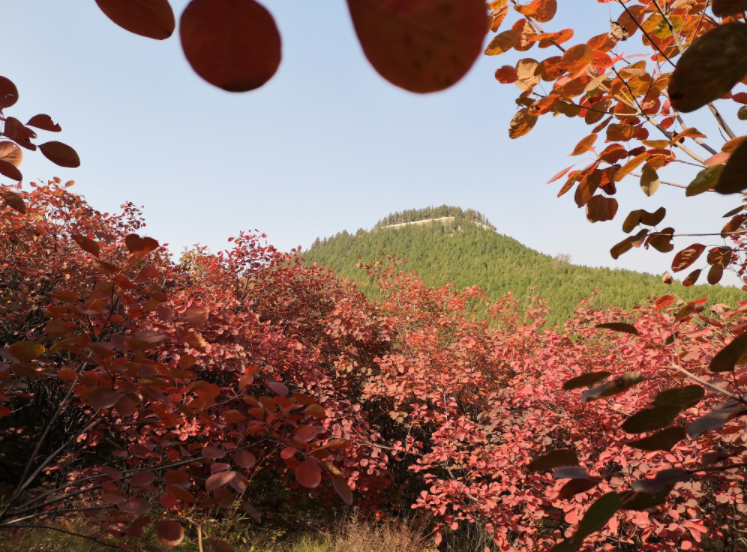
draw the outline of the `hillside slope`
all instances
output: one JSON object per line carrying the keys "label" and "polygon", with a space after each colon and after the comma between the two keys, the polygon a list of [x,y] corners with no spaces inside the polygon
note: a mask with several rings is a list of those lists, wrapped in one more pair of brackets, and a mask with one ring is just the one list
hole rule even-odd
{"label": "hillside slope", "polygon": [[[431,286],[450,282],[459,288],[477,285],[494,299],[510,291],[517,297],[526,297],[529,287],[535,287],[538,293],[549,302],[551,309],[549,323],[554,326],[569,318],[582,299],[590,297],[595,289],[600,288],[594,303],[598,305],[633,306],[645,303],[648,296],[668,294],[668,289],[657,276],[626,270],[577,266],[530,249],[512,238],[495,233],[487,219],[478,213],[449,207],[392,214],[380,221],[372,231],[359,230],[355,235],[343,232],[324,240],[318,239],[304,255],[307,261],[330,267],[340,276],[361,282],[365,292],[373,292],[364,271],[355,267],[360,258],[365,262],[380,258],[382,252],[409,260],[403,269],[415,271]],[[675,293],[686,300],[708,297],[710,304],[721,303],[732,305],[737,301],[747,298],[747,294],[734,287],[701,285],[685,288],[677,283],[672,287]],[[442,220],[421,224],[406,224],[432,218]],[[386,228],[398,224],[397,228]]]}

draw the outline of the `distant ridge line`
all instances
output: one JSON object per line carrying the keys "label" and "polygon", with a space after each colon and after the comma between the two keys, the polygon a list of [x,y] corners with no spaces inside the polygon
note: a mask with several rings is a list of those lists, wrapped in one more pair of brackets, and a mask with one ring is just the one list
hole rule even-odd
{"label": "distant ridge line", "polygon": [[[432,222],[453,222],[455,218],[454,216],[446,216],[448,217],[443,217],[431,219],[427,219],[416,221],[402,223],[378,227],[381,229],[396,228],[412,225],[419,225]],[[495,231],[491,226],[474,221],[468,221],[471,223],[486,230]]]}

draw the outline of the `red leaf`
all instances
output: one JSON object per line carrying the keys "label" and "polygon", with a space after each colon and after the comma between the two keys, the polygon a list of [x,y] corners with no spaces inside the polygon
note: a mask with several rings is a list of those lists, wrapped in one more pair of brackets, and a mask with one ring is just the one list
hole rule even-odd
{"label": "red leaf", "polygon": [[224,457],[227,454],[227,452],[212,446],[207,446],[202,449],[201,456],[207,459],[219,459]]}
{"label": "red leaf", "polygon": [[208,536],[208,542],[214,552],[235,552],[234,548],[226,541],[214,539]]}
{"label": "red leaf", "polygon": [[284,384],[277,382],[268,382],[267,384],[270,389],[278,395],[282,397],[286,397],[289,392],[288,388]]}
{"label": "red leaf", "polygon": [[506,65],[496,70],[495,75],[496,79],[503,84],[508,84],[513,83],[518,79],[518,74],[515,68],[511,66]]}
{"label": "red leaf", "polygon": [[201,306],[193,305],[186,310],[184,314],[184,319],[191,324],[195,326],[200,327],[204,325],[207,321],[209,316],[209,310],[205,307]]}
{"label": "red leaf", "polygon": [[663,309],[669,306],[674,302],[675,298],[671,295],[667,295],[658,298],[655,303],[653,308],[658,311]]}
{"label": "red leaf", "polygon": [[299,483],[305,487],[310,488],[316,488],[321,482],[321,470],[317,462],[309,458],[297,466],[295,472],[296,478]]}
{"label": "red leaf", "polygon": [[353,505],[353,493],[343,476],[332,475],[331,478],[333,486],[335,490],[344,502],[349,505]]}
{"label": "red leaf", "polygon": [[39,146],[39,148],[45,157],[54,163],[60,166],[70,168],[76,168],[80,166],[80,160],[78,155],[74,149],[60,142],[52,141]]}
{"label": "red leaf", "polygon": [[105,409],[110,408],[117,404],[121,397],[120,393],[115,391],[99,387],[97,387],[90,392],[87,397],[88,402],[95,408],[100,409]]}
{"label": "red leaf", "polygon": [[234,453],[232,457],[235,463],[240,467],[246,469],[252,468],[256,463],[256,459],[254,455],[250,452],[246,450],[242,450]]}
{"label": "red leaf", "polygon": [[15,142],[19,145],[34,152],[38,147],[32,143],[26,128],[19,120],[12,117],[7,117],[5,121],[5,125],[3,133],[6,137]]}
{"label": "red leaf", "polygon": [[156,534],[160,542],[166,546],[172,547],[177,546],[184,540],[184,531],[181,525],[175,521],[165,520],[160,522],[156,526]]}
{"label": "red leaf", "polygon": [[252,0],[193,0],[184,11],[180,23],[180,34],[183,50],[193,69],[210,84],[231,92],[244,92],[259,88],[273,77],[281,62],[281,39],[272,15],[262,6]]}
{"label": "red leaf", "polygon": [[0,76],[0,109],[2,109],[13,106],[18,100],[19,95],[16,87],[14,83],[5,77]]}
{"label": "red leaf", "polygon": [[489,25],[487,14],[483,0],[421,0],[417,2],[405,2],[389,0],[348,0],[348,5],[359,41],[368,60],[383,77],[395,85],[412,92],[426,93],[444,90],[459,81],[471,67],[482,51],[483,41]]}
{"label": "red leaf", "polygon": [[261,523],[261,516],[259,512],[248,502],[245,501],[241,503],[246,512],[250,515],[250,517],[258,523]]}
{"label": "red leaf", "polygon": [[210,492],[214,491],[232,482],[235,478],[239,476],[238,472],[232,471],[225,471],[211,475],[206,481],[205,486],[207,491]]}
{"label": "red leaf", "polygon": [[59,132],[62,130],[59,124],[54,123],[50,116],[45,114],[40,114],[33,117],[27,122],[27,126],[31,126],[45,130],[51,132]]}
{"label": "red leaf", "polygon": [[175,18],[168,0],[95,0],[99,7],[109,19],[121,27],[135,34],[154,39],[161,40],[171,37],[175,28]]}
{"label": "red leaf", "polygon": [[6,177],[19,182],[23,180],[23,176],[21,172],[12,164],[1,159],[0,160],[0,174]]}

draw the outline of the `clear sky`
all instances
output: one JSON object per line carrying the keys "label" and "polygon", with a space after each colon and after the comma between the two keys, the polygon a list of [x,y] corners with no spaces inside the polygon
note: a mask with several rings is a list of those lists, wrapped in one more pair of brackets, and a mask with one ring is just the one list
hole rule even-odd
{"label": "clear sky", "polygon": [[[80,169],[63,169],[30,152],[21,168],[27,180],[45,180],[54,176],[77,181],[74,189],[101,211],[114,211],[127,199],[145,207],[148,233],[176,251],[199,242],[219,251],[227,245],[226,239],[244,229],[260,229],[279,249],[310,245],[316,237],[372,227],[379,218],[398,210],[445,204],[480,210],[502,233],[546,254],[570,253],[577,264],[617,267],[661,273],[670,265],[672,256],[638,249],[614,261],[608,249],[624,237],[619,227],[631,209],[669,207],[666,223],[681,231],[712,231],[724,224],[720,217],[736,203],[710,193],[685,201],[683,191],[663,186],[651,199],[644,196],[633,177],[619,185],[617,220],[591,225],[575,204],[571,193],[557,200],[558,183],[544,185],[556,173],[576,160],[567,156],[589,129],[578,119],[541,117],[532,134],[514,141],[506,135],[519,91],[512,85],[499,85],[492,75],[497,67],[517,61],[516,52],[497,57],[481,57],[464,80],[448,91],[428,96],[414,95],[393,87],[376,74],[361,53],[343,0],[268,0],[283,37],[283,63],[273,80],[260,90],[236,96],[203,83],[192,71],[181,52],[177,34],[163,43],[139,37],[114,26],[92,1],[15,0],[3,6],[2,35],[6,48],[0,73],[17,83],[21,101],[5,113],[26,121],[36,113],[48,113],[64,127],[59,139],[75,147],[83,160]],[[546,30],[577,29],[571,45],[608,30],[610,8],[590,0],[560,0],[559,14]],[[694,173],[685,168],[664,169],[662,179],[687,183]],[[717,133],[708,119],[695,118],[696,126],[710,136]],[[178,17],[188,0],[171,0]],[[626,44],[631,52],[641,44],[638,34]],[[523,55],[533,57],[553,55],[536,48]],[[733,103],[723,105],[728,115],[737,110]],[[691,238],[681,238],[679,248],[689,245]]]}

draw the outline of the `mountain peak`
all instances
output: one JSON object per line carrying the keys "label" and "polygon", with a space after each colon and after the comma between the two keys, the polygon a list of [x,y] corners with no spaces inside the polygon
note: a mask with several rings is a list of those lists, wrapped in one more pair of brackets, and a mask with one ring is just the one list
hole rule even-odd
{"label": "mountain peak", "polygon": [[463,210],[462,208],[453,206],[444,205],[437,207],[430,206],[422,209],[412,209],[399,212],[395,212],[377,222],[373,229],[399,226],[414,223],[421,223],[433,220],[453,220],[457,222],[471,222],[476,224],[481,227],[495,231],[496,229],[484,215],[472,209]]}

